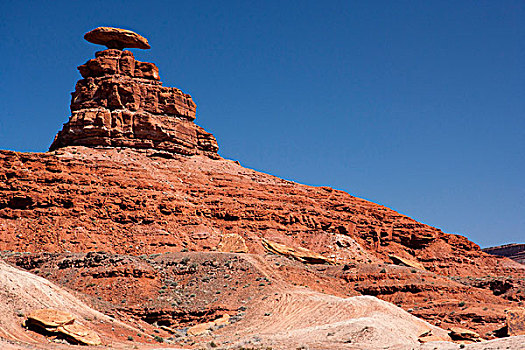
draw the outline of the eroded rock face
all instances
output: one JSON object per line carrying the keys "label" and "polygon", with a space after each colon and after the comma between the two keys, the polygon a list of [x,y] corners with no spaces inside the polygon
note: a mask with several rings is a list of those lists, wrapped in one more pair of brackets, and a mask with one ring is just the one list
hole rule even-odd
{"label": "eroded rock face", "polygon": [[514,243],[512,244],[508,244],[494,247],[484,248],[483,251],[490,254],[495,255],[507,257],[517,262],[525,265],[525,244],[518,244]]}
{"label": "eroded rock face", "polygon": [[[84,147],[66,147],[52,153],[26,153],[0,151],[0,226],[0,250],[19,252],[105,252],[137,256],[170,252],[245,251],[256,256],[269,253],[262,240],[279,243],[296,251],[301,247],[334,261],[338,265],[304,264],[309,270],[273,265],[298,285],[307,285],[318,291],[341,295],[354,289],[361,294],[372,295],[401,306],[418,316],[440,326],[468,326],[483,336],[504,326],[506,310],[525,300],[523,274],[524,266],[505,258],[483,253],[475,244],[460,236],[447,234],[381,206],[326,187],[312,187],[298,184],[245,168],[233,161],[212,159],[200,155],[188,157],[178,155],[165,159],[157,156],[158,151],[127,149],[99,149]],[[144,278],[148,287],[155,271],[134,261],[125,268],[97,271],[107,265],[105,261],[92,273],[97,279],[126,277],[134,287],[136,278]],[[100,258],[94,256],[86,262],[64,260],[56,271],[64,272],[67,266],[95,265]],[[392,264],[393,255],[421,264],[425,269]],[[140,292],[126,294],[127,306],[132,307]],[[120,304],[123,298],[122,288],[117,288],[115,298],[106,300]],[[318,267],[329,276],[312,275],[311,270]],[[245,282],[240,275],[239,287],[252,282],[257,287],[260,281]],[[414,242],[422,241],[421,236],[428,241],[416,248]],[[38,259],[22,267],[37,267]],[[234,276],[238,271],[224,272]],[[81,278],[68,277],[73,282]]]}
{"label": "eroded rock face", "polygon": [[194,123],[196,108],[191,96],[176,88],[162,86],[157,67],[152,63],[136,61],[131,52],[113,49],[97,52],[95,58],[78,67],[83,79],[78,81],[72,95],[70,119],[56,136],[50,148],[51,151],[66,146],[86,146],[125,147],[145,149],[153,149],[185,155],[202,154],[215,159],[220,157],[217,155],[218,147],[215,137]]}
{"label": "eroded rock face", "polygon": [[505,324],[508,336],[512,336],[525,335],[525,308],[516,308],[514,309],[507,310],[506,315],[506,319]]}

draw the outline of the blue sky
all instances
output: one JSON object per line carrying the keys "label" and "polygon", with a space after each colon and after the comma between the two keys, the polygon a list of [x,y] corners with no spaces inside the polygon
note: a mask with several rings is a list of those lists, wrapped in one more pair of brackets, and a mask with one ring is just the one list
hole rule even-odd
{"label": "blue sky", "polygon": [[47,150],[54,136],[69,116],[70,93],[80,76],[76,67],[94,56],[102,47],[85,42],[82,34],[98,26],[114,26],[130,29],[148,37],[152,50],[132,50],[138,59],[158,64],[164,85],[178,87],[192,95],[198,106],[196,122],[217,137],[222,157],[239,160],[242,165],[302,183],[330,186],[373,201],[451,233],[461,233],[482,246],[525,241],[525,64],[525,1],[184,1],[5,1],[0,1],[0,79],[0,149],[40,152]]}

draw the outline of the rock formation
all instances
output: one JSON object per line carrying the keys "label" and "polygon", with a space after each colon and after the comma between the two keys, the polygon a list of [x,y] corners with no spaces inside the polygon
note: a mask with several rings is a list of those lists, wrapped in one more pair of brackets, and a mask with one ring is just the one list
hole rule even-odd
{"label": "rock formation", "polygon": [[485,248],[482,250],[485,252],[494,255],[507,257],[517,262],[525,265],[525,244],[518,244],[514,243],[512,244],[508,244],[500,246]]}
{"label": "rock formation", "polygon": [[[193,123],[196,111],[196,106],[191,97],[177,88],[163,87],[159,77],[158,68],[152,63],[136,61],[131,52],[117,49],[109,49],[97,52],[95,58],[78,67],[83,79],[78,81],[71,102],[71,116],[50,146],[50,150],[68,146],[87,146],[124,147],[156,150],[185,155],[203,154],[211,158],[218,158],[218,146],[214,136]],[[119,46],[136,47],[126,34],[111,31],[111,36],[102,36],[102,40],[90,32],[86,35],[92,42],[103,43],[119,43],[109,46]]]}
{"label": "rock formation", "polygon": [[84,38],[88,41],[95,44],[105,45],[109,49],[117,49],[122,50],[125,48],[151,49],[147,39],[136,33],[131,31],[117,28],[107,27],[98,27],[85,34]]}
{"label": "rock formation", "polygon": [[39,309],[31,312],[27,317],[24,325],[29,329],[34,329],[44,334],[50,334],[53,336],[65,337],[70,342],[74,344],[78,344],[95,346],[101,344],[100,337],[93,331],[75,322],[75,317],[70,313],[54,309]]}
{"label": "rock formation", "polygon": [[[523,302],[525,298],[525,266],[503,257],[489,255],[463,236],[448,234],[382,206],[327,187],[306,186],[242,167],[239,163],[218,157],[216,139],[194,123],[196,107],[190,96],[175,88],[162,87],[155,64],[136,61],[124,47],[138,47],[141,39],[115,30],[99,30],[86,38],[109,47],[78,68],[83,78],[78,82],[71,102],[71,115],[46,154],[0,151],[0,280],[12,294],[0,292],[4,307],[10,306],[9,326],[24,310],[23,299],[12,301],[14,274],[2,278],[2,269],[15,270],[1,259],[76,292],[98,310],[139,328],[132,333],[116,330],[117,337],[153,342],[165,338],[178,345],[205,344],[211,340],[228,344],[259,335],[278,350],[311,345],[316,348],[334,349],[348,343],[363,349],[380,344],[382,348],[403,344],[415,349],[418,342],[450,340],[447,329],[460,341],[471,341],[523,333]],[[105,339],[113,329],[113,321],[88,325]],[[72,338],[87,331],[65,326],[63,334]],[[6,323],[0,318],[0,347]],[[57,304],[49,303],[40,307],[57,308]]]}
{"label": "rock formation", "polygon": [[460,341],[468,343],[475,342],[479,342],[483,339],[477,333],[470,330],[458,327],[452,327],[449,332],[449,336],[454,340]]}

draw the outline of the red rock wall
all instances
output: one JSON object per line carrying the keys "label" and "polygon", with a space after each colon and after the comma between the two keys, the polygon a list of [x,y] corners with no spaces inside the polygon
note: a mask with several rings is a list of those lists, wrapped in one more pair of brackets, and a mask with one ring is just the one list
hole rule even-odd
{"label": "red rock wall", "polygon": [[[384,207],[327,187],[312,187],[298,184],[245,168],[232,161],[199,156],[187,157],[176,155],[167,160],[158,151],[114,148],[100,149],[81,147],[65,147],[53,152],[37,154],[0,151],[0,251],[9,252],[106,252],[137,256],[168,252],[209,252],[217,249],[225,235],[233,233],[242,237],[250,254],[267,254],[263,239],[295,248],[306,248],[335,262],[335,266],[320,265],[318,271],[331,276],[313,274],[311,265],[283,270],[283,266],[274,266],[292,281],[329,293],[357,292],[378,297],[403,306],[410,312],[442,326],[466,324],[473,329],[492,332],[503,327],[506,308],[525,299],[523,278],[525,267],[508,259],[489,255],[464,237],[445,233]],[[394,265],[393,255],[422,265],[424,269]],[[468,303],[461,308],[460,301]]]}
{"label": "red rock wall", "polygon": [[4,172],[0,177],[0,249],[23,251],[79,251],[102,250],[124,254],[148,254],[186,249],[197,250],[211,250],[218,245],[223,234],[236,233],[244,237],[251,253],[265,252],[260,241],[264,238],[293,247],[304,247],[342,263],[374,261],[391,262],[391,254],[419,262],[430,271],[446,275],[485,276],[489,274],[504,275],[515,274],[510,260],[491,256],[481,251],[479,247],[462,236],[448,234],[381,206],[326,187],[310,187],[283,180],[245,168],[227,160],[214,160],[204,157],[163,159],[148,151],[120,150],[116,149],[96,150],[80,147],[67,147],[50,154],[31,154],[0,151],[0,167]]}

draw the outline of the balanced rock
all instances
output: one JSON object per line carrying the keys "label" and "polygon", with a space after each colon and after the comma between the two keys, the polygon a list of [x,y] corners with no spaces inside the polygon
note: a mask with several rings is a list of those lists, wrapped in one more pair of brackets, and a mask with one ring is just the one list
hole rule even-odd
{"label": "balanced rock", "polygon": [[123,147],[143,149],[151,149],[186,155],[202,154],[214,159],[219,158],[217,154],[218,146],[214,136],[193,123],[196,112],[196,105],[189,95],[176,88],[161,86],[158,69],[154,63],[136,61],[131,52],[112,49],[96,52],[95,58],[78,67],[83,78],[77,82],[75,90],[72,94],[70,119],[58,134],[50,147],[50,151],[67,146],[110,147]]}
{"label": "balanced rock", "polygon": [[104,45],[109,49],[115,49],[122,50],[125,48],[129,48],[150,49],[150,46],[146,38],[132,31],[123,29],[108,27],[99,27],[90,31],[84,35],[86,41],[96,44]]}

